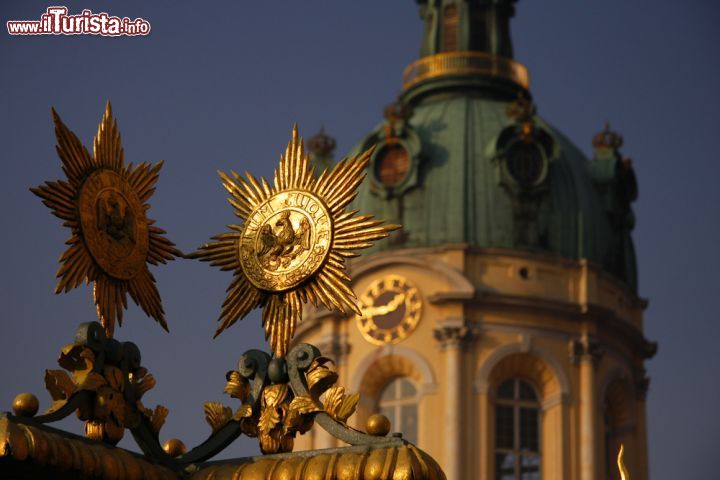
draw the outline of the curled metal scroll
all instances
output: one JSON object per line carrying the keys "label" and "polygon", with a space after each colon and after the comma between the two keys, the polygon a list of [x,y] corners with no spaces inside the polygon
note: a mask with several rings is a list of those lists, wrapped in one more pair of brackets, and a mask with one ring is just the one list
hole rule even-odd
{"label": "curled metal scroll", "polygon": [[[395,444],[401,445],[405,442],[400,437],[382,437],[374,436],[361,432],[335,420],[326,413],[320,412],[315,415],[315,422],[335,438],[354,446],[364,445]],[[314,359],[320,356],[320,351],[313,345],[302,343],[293,348],[287,355],[288,373],[291,389],[296,396],[311,396],[303,372],[307,371]]]}

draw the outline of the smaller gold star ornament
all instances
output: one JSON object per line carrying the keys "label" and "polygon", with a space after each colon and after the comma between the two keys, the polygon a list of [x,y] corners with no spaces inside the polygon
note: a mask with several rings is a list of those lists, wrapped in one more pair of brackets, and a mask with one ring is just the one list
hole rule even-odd
{"label": "smaller gold star ornament", "polygon": [[162,162],[152,166],[147,163],[125,165],[119,130],[108,102],[93,143],[93,156],[85,148],[75,134],[66,127],[55,110],[52,110],[57,141],[57,149],[67,181],[59,180],[31,189],[71,231],[71,237],[66,243],[69,247],[60,258],[62,265],[56,274],[59,279],[55,292],[67,292],[83,282],[93,282],[93,298],[99,318],[109,337],[113,336],[115,321],[121,324],[123,311],[127,306],[127,292],[149,317],[153,317],[167,331],[159,293],[146,263],[164,263],[181,254],[164,235],[165,231],[155,226],[154,221],[147,218],[146,213],[150,206],[146,203],[154,192]]}
{"label": "smaller gold star ornament", "polygon": [[258,306],[263,307],[262,322],[272,350],[276,357],[285,357],[296,326],[301,321],[302,304],[307,302],[347,313],[361,314],[345,270],[345,259],[359,255],[355,250],[370,247],[373,241],[384,238],[399,225],[384,225],[370,215],[356,216],[357,211],[344,211],[347,206],[357,194],[357,189],[364,178],[372,150],[342,161],[316,178],[295,124],[291,139],[275,173],[273,186],[246,173],[246,179],[234,172],[229,176],[219,171],[224,186],[230,194],[229,201],[238,217],[244,221],[242,225],[228,225],[232,231],[218,235],[189,257],[208,261],[224,270],[233,270],[234,276],[223,304],[216,336]]}

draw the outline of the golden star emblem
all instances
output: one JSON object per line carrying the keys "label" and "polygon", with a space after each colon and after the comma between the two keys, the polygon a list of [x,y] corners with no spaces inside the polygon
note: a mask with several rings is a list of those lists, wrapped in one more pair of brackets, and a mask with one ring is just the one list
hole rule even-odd
{"label": "golden star emblem", "polygon": [[153,166],[146,163],[125,165],[120,133],[108,102],[93,143],[93,156],[85,148],[75,134],[66,127],[55,110],[52,110],[57,141],[57,151],[68,181],[59,180],[31,189],[73,233],[66,243],[69,247],[60,258],[62,265],[56,274],[59,279],[55,292],[69,291],[84,282],[93,282],[93,297],[99,318],[109,337],[113,336],[115,321],[121,324],[128,293],[146,314],[158,321],[164,329],[168,329],[155,281],[146,264],[165,263],[181,253],[162,235],[166,232],[154,225],[154,220],[147,219],[148,201],[154,191],[162,161]]}
{"label": "golden star emblem", "polygon": [[342,161],[316,178],[295,124],[291,139],[274,175],[274,186],[247,173],[244,178],[234,172],[229,176],[219,171],[224,186],[231,195],[228,200],[244,223],[230,226],[231,231],[219,235],[189,256],[210,262],[224,270],[233,270],[234,276],[223,304],[216,336],[257,307],[263,306],[262,322],[273,352],[278,358],[286,355],[297,324],[301,321],[303,302],[344,312],[361,315],[345,269],[345,258],[359,256],[356,250],[372,246],[374,241],[385,237],[399,225],[384,225],[370,215],[356,216],[357,211],[344,211],[364,178],[372,150]]}

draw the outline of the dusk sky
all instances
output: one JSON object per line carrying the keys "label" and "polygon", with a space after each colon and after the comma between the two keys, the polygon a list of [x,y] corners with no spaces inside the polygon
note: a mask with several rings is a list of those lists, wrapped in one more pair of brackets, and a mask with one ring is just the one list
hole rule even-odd
{"label": "dusk sky", "polygon": [[[51,404],[43,385],[44,369],[54,369],[61,348],[72,341],[77,324],[96,319],[90,287],[82,286],[65,295],[54,295],[55,272],[69,232],[28,189],[62,176],[49,108],[53,105],[70,129],[89,147],[109,98],[122,133],[126,162],[166,160],[148,213],[183,252],[189,252],[236,220],[215,171],[233,169],[268,176],[288,141],[294,121],[306,139],[322,127],[337,140],[336,158],[343,155],[382,119],[382,109],[400,93],[402,69],[419,55],[421,23],[413,0],[257,1],[180,2],[176,1],[85,1],[63,2],[73,14],[85,9],[150,21],[152,32],[146,37],[48,36],[10,36],[5,29],[6,20],[38,19],[52,3],[33,1],[0,2],[0,124],[2,235],[0,362],[0,410],[9,410],[15,394],[29,390],[39,396],[42,410]],[[639,265],[639,294],[650,301],[645,314],[645,336],[660,345],[657,355],[646,363],[651,381],[647,403],[651,479],[715,479],[720,466],[720,318],[716,301],[720,298],[720,209],[718,127],[720,108],[720,3],[712,0],[600,1],[520,0],[512,27],[516,59],[528,66],[537,112],[590,155],[592,137],[607,122],[626,139],[621,153],[632,157],[639,184],[634,236]],[[170,329],[169,335],[131,303],[115,338],[135,341],[159,385],[145,397],[145,405],[165,404],[171,411],[160,438],[178,437],[192,448],[210,433],[202,412],[203,401],[222,401],[236,408],[235,401],[222,394],[226,371],[234,369],[241,354],[249,348],[266,348],[257,311],[212,341],[220,306],[231,275],[196,261],[179,260],[154,268]],[[227,449],[220,458],[258,454],[256,439],[242,439]],[[72,416],[58,426],[79,433],[83,424]],[[128,432],[121,445],[136,450]]]}

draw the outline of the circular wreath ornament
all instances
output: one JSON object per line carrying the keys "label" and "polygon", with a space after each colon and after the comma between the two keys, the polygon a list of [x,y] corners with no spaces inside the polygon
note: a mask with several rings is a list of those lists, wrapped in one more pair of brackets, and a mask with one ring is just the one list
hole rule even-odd
{"label": "circular wreath ornament", "polygon": [[375,174],[380,183],[387,188],[394,188],[401,184],[406,178],[410,170],[410,153],[399,143],[392,143],[384,145],[376,156],[375,165]]}
{"label": "circular wreath ornament", "polygon": [[523,188],[530,188],[539,184],[543,179],[546,174],[547,167],[545,157],[539,145],[533,142],[516,141],[508,146],[505,154],[506,158],[506,167],[509,174],[518,185]]}
{"label": "circular wreath ornament", "polygon": [[93,282],[93,296],[98,316],[109,338],[113,336],[115,322],[121,324],[128,293],[147,315],[155,319],[164,329],[168,329],[155,280],[148,268],[148,263],[155,265],[171,260],[180,253],[168,239],[163,236],[166,232],[154,225],[154,221],[146,216],[162,162],[153,166],[144,162],[136,166],[124,164],[124,152],[117,123],[108,102],[93,143],[93,156],[85,148],[75,134],[66,127],[55,110],[52,110],[57,141],[57,149],[67,180],[48,182],[32,190],[71,231],[71,236],[66,243],[69,247],[60,258],[61,266],[57,273],[59,281],[54,292],[67,292],[81,284]]}
{"label": "circular wreath ornament", "polygon": [[231,231],[217,236],[188,257],[209,261],[223,270],[233,270],[234,276],[221,312],[216,336],[257,307],[263,306],[262,320],[266,336],[276,357],[285,357],[296,327],[301,320],[303,303],[309,302],[349,314],[360,314],[345,268],[345,259],[359,255],[355,250],[372,246],[372,242],[388,236],[389,232],[401,227],[397,225],[385,225],[370,215],[356,216],[357,211],[345,211],[364,177],[373,149],[339,163],[316,178],[295,124],[291,139],[274,175],[274,186],[247,173],[244,178],[234,171],[229,176],[219,171],[224,186],[230,194],[229,201],[243,224],[229,226]]}

